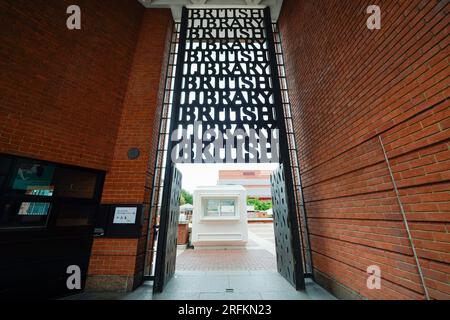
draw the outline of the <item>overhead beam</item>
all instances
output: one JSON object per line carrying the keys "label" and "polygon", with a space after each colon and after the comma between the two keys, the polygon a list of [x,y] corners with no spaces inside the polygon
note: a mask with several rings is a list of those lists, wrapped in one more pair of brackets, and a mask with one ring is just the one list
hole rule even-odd
{"label": "overhead beam", "polygon": [[184,5],[189,8],[216,8],[221,7],[225,8],[230,7],[236,8],[269,7],[271,11],[271,16],[273,21],[277,21],[281,8],[283,0],[138,0],[141,4],[147,8],[170,8],[175,21],[179,21],[181,18],[181,9]]}

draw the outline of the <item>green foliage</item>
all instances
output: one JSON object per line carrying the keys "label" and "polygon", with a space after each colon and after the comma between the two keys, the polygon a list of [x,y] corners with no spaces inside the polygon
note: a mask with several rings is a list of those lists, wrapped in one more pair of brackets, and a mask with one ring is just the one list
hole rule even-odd
{"label": "green foliage", "polygon": [[180,199],[180,205],[187,204],[193,204],[193,195],[187,191],[183,189],[182,188]]}
{"label": "green foliage", "polygon": [[262,201],[258,199],[248,198],[247,201],[247,205],[255,206],[254,207],[256,212],[257,211],[265,211],[271,208],[272,208],[272,203],[270,200],[264,201]]}

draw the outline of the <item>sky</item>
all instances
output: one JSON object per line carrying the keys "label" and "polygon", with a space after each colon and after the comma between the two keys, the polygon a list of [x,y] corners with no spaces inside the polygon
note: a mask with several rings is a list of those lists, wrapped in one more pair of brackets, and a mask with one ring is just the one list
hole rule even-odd
{"label": "sky", "polygon": [[177,164],[176,167],[182,172],[182,188],[192,193],[197,186],[213,186],[217,184],[219,170],[274,170],[278,168],[279,164],[277,163],[268,163],[264,164]]}

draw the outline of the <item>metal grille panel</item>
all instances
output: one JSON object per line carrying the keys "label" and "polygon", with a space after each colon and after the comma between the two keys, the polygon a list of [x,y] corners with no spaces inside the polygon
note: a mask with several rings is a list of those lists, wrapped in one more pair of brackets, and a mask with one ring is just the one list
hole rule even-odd
{"label": "metal grille panel", "polygon": [[157,258],[159,263],[156,267],[155,273],[157,276],[155,279],[154,290],[160,293],[175,273],[177,248],[178,223],[179,219],[179,206],[182,184],[182,176],[179,170],[172,168],[171,192],[169,202],[169,206],[165,216],[161,218],[161,225],[165,226],[161,230],[158,240],[158,246],[162,247],[157,249],[159,255]]}
{"label": "metal grille panel", "polygon": [[182,70],[179,102],[175,122],[174,147],[176,148],[172,156],[176,162],[189,163],[252,163],[279,162],[277,114],[272,72],[266,28],[272,25],[266,26],[263,9],[189,9],[187,13],[186,45],[182,54]]}
{"label": "metal grille panel", "polygon": [[[280,42],[276,26],[271,24],[270,9],[184,9],[181,22],[176,28],[170,49],[176,63],[168,67],[172,68],[170,83],[164,99],[167,114],[163,113],[158,152],[159,164],[156,168],[151,208],[162,214],[155,271],[155,291],[162,290],[168,273],[170,278],[173,267],[160,258],[166,254],[166,247],[162,242],[167,240],[169,224],[165,221],[170,215],[169,203],[172,198],[172,178],[173,162],[196,163],[255,163],[274,162],[283,163],[283,179],[278,184],[284,188],[285,221],[290,227],[291,247],[298,249],[293,252],[292,261],[287,264],[291,283],[298,289],[304,289],[303,264],[305,252],[302,248],[302,242],[297,214],[297,200],[302,200],[295,142]],[[236,150],[237,140],[244,136],[241,150]],[[227,144],[230,140],[234,142],[230,150]],[[286,236],[280,233],[277,237]]]}
{"label": "metal grille panel", "polygon": [[[271,183],[273,211],[277,264],[278,272],[295,287],[297,287],[297,279],[295,269],[296,262],[293,252],[292,234],[286,190],[285,178],[283,165],[280,165],[280,168],[271,174]],[[300,250],[300,248],[296,248],[296,250]]]}
{"label": "metal grille panel", "polygon": [[309,236],[303,193],[300,171],[300,166],[297,155],[298,155],[298,151],[296,141],[296,136],[292,116],[288,85],[286,76],[286,72],[283,57],[283,52],[280,33],[277,25],[275,22],[272,26],[274,40],[274,44],[277,63],[281,94],[284,113],[284,120],[286,128],[286,137],[288,142],[288,146],[290,159],[290,168],[292,173],[293,195],[296,204],[295,208],[296,216],[298,220],[299,229],[302,246],[302,256],[303,268],[306,276],[312,277],[313,269]]}

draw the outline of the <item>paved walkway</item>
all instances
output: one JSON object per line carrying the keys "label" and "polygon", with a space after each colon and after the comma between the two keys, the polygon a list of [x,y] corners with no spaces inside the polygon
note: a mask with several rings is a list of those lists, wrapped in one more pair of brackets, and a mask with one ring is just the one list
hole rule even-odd
{"label": "paved walkway", "polygon": [[177,255],[177,262],[176,267],[177,271],[230,271],[243,270],[254,271],[258,270],[273,271],[277,271],[276,261],[275,244],[273,226],[271,223],[250,223],[248,230],[248,235],[249,239],[246,248],[240,248],[224,250],[222,249],[187,249]]}
{"label": "paved walkway", "polygon": [[276,256],[275,245],[275,241],[273,225],[272,223],[251,223],[248,228],[248,232],[249,242],[247,246],[248,249],[251,249],[253,244],[255,244],[259,247],[271,253],[274,257]]}
{"label": "paved walkway", "polygon": [[168,284],[163,293],[159,294],[153,295],[153,300],[176,300],[183,299],[206,300],[330,300],[335,298],[325,290],[310,280],[308,278],[305,291],[297,291],[280,275],[275,271],[226,271],[204,272],[185,272],[179,271]]}
{"label": "paved walkway", "polygon": [[176,267],[177,271],[220,271],[253,270],[269,270],[276,271],[276,263],[275,256],[263,249],[248,250],[244,249],[232,249],[228,250],[216,249],[195,249],[197,250],[189,249],[186,250],[177,257],[177,262]]}
{"label": "paved walkway", "polygon": [[178,272],[170,281],[162,294],[152,294],[152,281],[146,282],[136,290],[130,293],[84,293],[64,298],[68,300],[335,300],[334,296],[308,278],[306,281],[306,291],[297,291],[283,278],[276,271],[215,271],[213,272]]}
{"label": "paved walkway", "polygon": [[191,249],[185,250],[177,256],[176,274],[166,287],[164,293],[153,295],[152,299],[164,300],[168,299],[223,300],[286,300],[335,299],[328,292],[310,280],[307,280],[306,290],[301,292],[295,290],[277,271],[274,232],[272,223],[250,223],[248,231],[249,240],[246,248],[222,250],[218,249]]}
{"label": "paved walkway", "polygon": [[152,282],[147,282],[132,293],[86,293],[70,297],[66,299],[106,299],[145,300],[291,300],[323,300],[336,299],[332,295],[311,280],[306,279],[306,291],[296,291],[276,270],[276,261],[273,228],[273,224],[249,224],[249,241],[246,248],[225,250],[207,249],[198,250],[189,249],[179,253],[177,260],[176,273],[167,285],[163,293],[153,295],[152,290]]}

